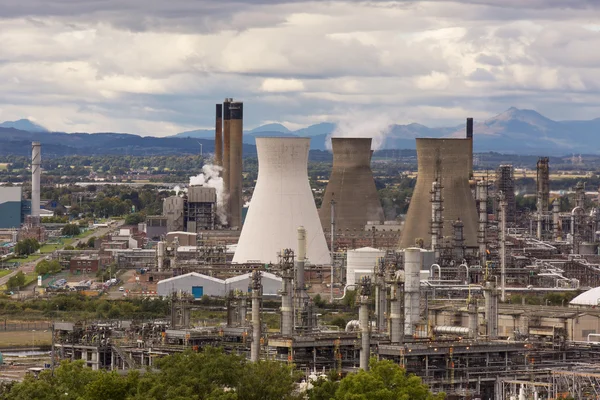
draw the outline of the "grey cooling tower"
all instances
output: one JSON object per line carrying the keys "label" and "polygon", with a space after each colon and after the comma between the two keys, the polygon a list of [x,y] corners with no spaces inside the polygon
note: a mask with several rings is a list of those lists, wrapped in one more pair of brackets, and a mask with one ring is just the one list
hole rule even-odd
{"label": "grey cooling tower", "polygon": [[331,221],[331,199],[335,200],[335,217],[336,229],[349,229],[364,230],[368,220],[383,222],[384,214],[375,185],[370,165],[371,157],[371,138],[332,138],[333,166],[329,181],[319,213],[320,220],[324,230],[330,231]]}
{"label": "grey cooling tower", "polygon": [[462,220],[464,227],[463,233],[466,247],[477,246],[477,236],[478,218],[475,201],[471,193],[469,185],[471,148],[472,139],[429,139],[417,138],[416,142],[418,165],[418,174],[416,186],[409,207],[400,242],[400,248],[407,248],[415,246],[416,239],[422,239],[424,243],[424,248],[431,248],[431,218],[432,214],[431,195],[432,183],[437,179],[442,185],[442,211],[443,225],[442,236],[451,237],[453,233],[452,223],[458,219]]}

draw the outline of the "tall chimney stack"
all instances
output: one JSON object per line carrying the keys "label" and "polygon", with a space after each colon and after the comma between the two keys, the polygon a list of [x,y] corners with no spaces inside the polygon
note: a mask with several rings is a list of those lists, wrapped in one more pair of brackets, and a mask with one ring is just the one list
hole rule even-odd
{"label": "tall chimney stack", "polygon": [[215,164],[222,167],[223,165],[223,146],[222,123],[222,108],[223,110],[222,104],[216,104],[216,114],[215,137]]}
{"label": "tall chimney stack", "polygon": [[35,217],[39,217],[40,213],[40,189],[41,167],[41,144],[38,142],[32,142],[32,185],[31,208],[31,216]]}
{"label": "tall chimney stack", "polygon": [[230,211],[230,226],[241,228],[242,222],[242,176],[243,154],[243,102],[233,102],[229,104],[230,118],[230,162],[229,181],[230,195],[229,199]]}
{"label": "tall chimney stack", "polygon": [[466,123],[466,138],[470,140],[470,151],[469,166],[469,170],[470,176],[473,176],[473,118],[467,118]]}
{"label": "tall chimney stack", "polygon": [[230,191],[230,119],[230,106],[232,99],[226,98],[223,104],[223,151],[222,166],[223,168],[222,173],[225,196],[224,197],[223,206],[226,211],[227,216],[227,220],[232,227],[230,216],[231,216],[229,203]]}

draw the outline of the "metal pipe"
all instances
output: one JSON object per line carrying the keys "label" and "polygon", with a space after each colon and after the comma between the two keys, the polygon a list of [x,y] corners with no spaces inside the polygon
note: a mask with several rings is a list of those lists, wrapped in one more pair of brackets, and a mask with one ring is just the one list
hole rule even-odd
{"label": "metal pipe", "polygon": [[40,217],[40,191],[41,169],[41,146],[40,142],[32,142],[32,183],[31,206],[31,217]]}
{"label": "metal pipe", "polygon": [[465,285],[468,285],[470,282],[470,273],[469,268],[467,264],[460,264],[459,268],[460,268],[464,267],[466,271],[466,276]]}
{"label": "metal pipe", "polygon": [[370,347],[370,333],[368,307],[368,303],[363,300],[360,305],[359,312],[359,323],[361,330],[361,339],[360,362],[360,368],[366,371],[370,370],[369,369]]}
{"label": "metal pipe", "polygon": [[438,270],[438,279],[441,280],[441,268],[439,264],[432,264],[430,268],[430,279],[431,281],[434,276],[434,271],[433,273],[434,268],[437,268]]}
{"label": "metal pipe", "polygon": [[433,328],[433,332],[439,334],[461,335],[466,336],[470,335],[470,328],[466,327],[452,326],[434,326]]}

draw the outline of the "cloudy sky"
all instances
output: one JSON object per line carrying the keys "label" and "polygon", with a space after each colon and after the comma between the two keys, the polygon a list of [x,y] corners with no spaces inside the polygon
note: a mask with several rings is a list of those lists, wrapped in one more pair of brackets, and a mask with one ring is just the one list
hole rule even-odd
{"label": "cloudy sky", "polygon": [[432,126],[462,123],[467,115],[483,120],[510,107],[533,108],[554,119],[590,119],[600,116],[600,0],[319,1],[271,0],[1,0],[0,5],[0,121],[28,117],[54,131],[114,131],[163,136],[190,129],[211,127],[214,123],[214,104],[229,96],[245,102],[245,125],[248,129],[267,122],[281,122],[292,129],[323,121],[342,121],[360,115],[402,123],[417,122]]}

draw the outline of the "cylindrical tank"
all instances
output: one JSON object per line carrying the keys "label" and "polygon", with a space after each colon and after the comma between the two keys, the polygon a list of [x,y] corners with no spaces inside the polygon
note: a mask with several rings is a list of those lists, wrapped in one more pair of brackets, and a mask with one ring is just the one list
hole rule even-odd
{"label": "cylindrical tank", "polygon": [[230,208],[229,204],[230,188],[230,164],[231,148],[230,129],[231,121],[230,106],[232,99],[226,98],[223,104],[223,168],[222,172],[223,184],[225,194],[223,204],[223,206],[226,211],[227,217],[227,222],[231,227],[230,220]]}
{"label": "cylindrical tank", "polygon": [[371,157],[371,138],[332,138],[333,163],[332,170],[319,213],[323,229],[329,231],[331,223],[331,199],[335,200],[335,220],[336,230],[354,229],[363,231],[368,221],[376,221],[383,222],[384,216],[372,173],[370,165]]}
{"label": "cylindrical tank", "polygon": [[401,327],[401,302],[398,296],[398,284],[394,282],[391,286],[391,293],[390,316],[390,339],[391,343],[400,343],[402,331],[403,327]]}
{"label": "cylindrical tank", "polygon": [[376,249],[374,248],[366,247],[353,250],[347,250],[347,258],[346,281],[347,285],[353,285],[357,283],[357,275],[372,275],[374,272],[374,268],[380,258],[385,256],[385,251]]}
{"label": "cylindrical tank", "polygon": [[216,104],[215,133],[215,154],[214,161],[217,166],[223,166],[223,145],[222,122],[222,104]]}
{"label": "cylindrical tank", "polygon": [[297,226],[304,226],[306,230],[306,250],[307,262],[318,265],[328,265],[330,258],[326,240],[320,222],[312,191],[309,184],[307,167],[310,138],[286,137],[258,137],[256,141],[258,157],[258,178],[233,260],[236,263],[244,263],[250,260],[263,263],[278,262],[277,254],[283,249],[292,248],[297,255]]}
{"label": "cylindrical tank", "polygon": [[32,184],[31,207],[31,217],[39,217],[40,213],[40,190],[41,168],[41,144],[38,142],[32,142]]}
{"label": "cylindrical tank", "polygon": [[158,271],[162,271],[164,262],[165,250],[165,242],[161,241],[157,243],[157,267]]}
{"label": "cylindrical tank", "polygon": [[[417,146],[418,170],[417,182],[411,200],[400,242],[400,249],[411,247],[415,245],[417,239],[422,239],[424,248],[431,248],[430,227],[429,222],[431,218],[430,193],[433,182],[437,179],[441,184],[442,188],[443,205],[442,216],[444,221],[455,221],[459,219],[464,223],[464,244],[468,247],[473,247],[477,245],[477,238],[478,218],[475,201],[469,187],[469,164],[471,139],[431,139],[417,138],[416,142]],[[452,224],[444,223],[442,231],[442,235],[446,237],[452,237]]]}
{"label": "cylindrical tank", "polygon": [[240,228],[242,224],[241,218],[242,214],[242,186],[243,146],[243,102],[234,102],[229,105],[230,115],[230,166],[229,179],[230,195],[229,199],[230,205],[230,226]]}
{"label": "cylindrical tank", "polygon": [[405,298],[404,305],[405,309],[404,314],[405,320],[404,329],[405,335],[412,336],[415,332],[415,327],[420,321],[420,273],[422,260],[420,248],[408,248],[404,250],[404,294]]}
{"label": "cylindrical tank", "polygon": [[467,337],[470,333],[470,329],[468,327],[452,326],[436,326],[433,328],[433,332],[437,334],[454,335]]}

